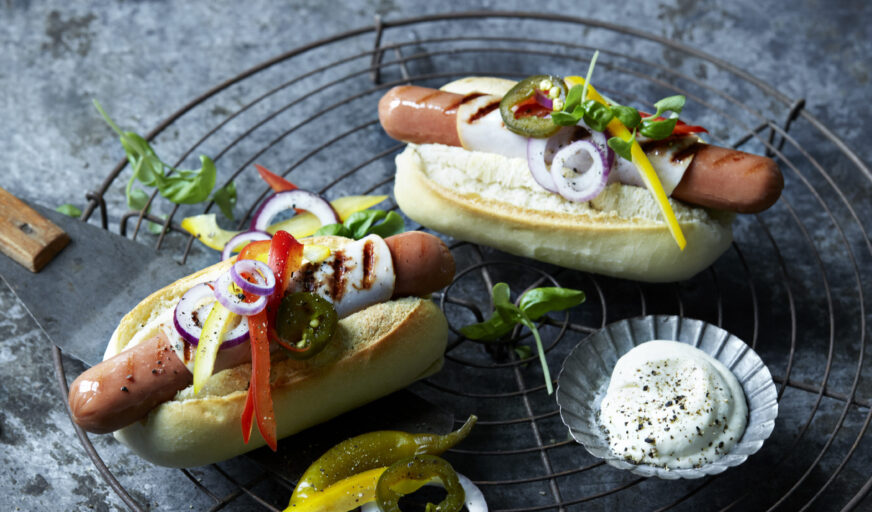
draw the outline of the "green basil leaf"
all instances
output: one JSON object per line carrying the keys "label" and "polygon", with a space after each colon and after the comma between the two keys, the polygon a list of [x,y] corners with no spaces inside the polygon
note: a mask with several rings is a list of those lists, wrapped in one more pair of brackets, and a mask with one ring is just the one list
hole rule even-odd
{"label": "green basil leaf", "polygon": [[65,215],[76,218],[80,217],[82,215],[82,211],[74,205],[70,204],[63,204],[56,208],[56,211]]}
{"label": "green basil leaf", "polygon": [[[569,91],[566,98],[563,110],[565,112],[569,112],[573,110],[581,103],[584,86],[582,85],[574,85]],[[552,118],[553,120],[553,113]]]}
{"label": "green basil leaf", "polygon": [[619,137],[611,137],[607,142],[608,146],[612,149],[621,157],[632,162],[631,150],[633,141],[635,140],[635,130],[633,136],[629,141],[625,141]]}
{"label": "green basil leaf", "polygon": [[[139,188],[129,188],[126,195],[128,208],[135,210],[142,210],[147,204],[149,197],[146,192]],[[131,184],[133,181],[131,178]]]}
{"label": "green basil leaf", "polygon": [[510,298],[510,289],[507,283],[502,282],[495,284],[492,290],[493,301],[495,306],[499,304],[507,305],[511,305]]}
{"label": "green basil leaf", "polygon": [[524,318],[517,306],[510,303],[502,303],[498,304],[495,304],[495,308],[500,317],[506,322],[510,324],[524,323]]}
{"label": "green basil leaf", "polygon": [[234,221],[233,209],[237,201],[237,196],[235,184],[233,181],[226,184],[226,185],[215,190],[212,196],[212,200],[216,203],[226,218]]}
{"label": "green basil leaf", "polygon": [[517,355],[519,359],[523,360],[529,358],[532,354],[532,350],[530,346],[524,345],[520,345],[516,347],[515,346],[514,351]]}
{"label": "green basil leaf", "polygon": [[487,321],[466,326],[459,329],[460,333],[469,339],[473,340],[492,341],[496,341],[512,331],[513,324],[506,323],[498,313],[495,311]]}
{"label": "green basil leaf", "polygon": [[640,123],[642,118],[637,110],[631,107],[619,105],[615,105],[611,107],[612,112],[616,118],[630,130],[635,129]]}
{"label": "green basil leaf", "polygon": [[205,155],[200,155],[201,169],[193,171],[179,171],[162,179],[157,185],[162,196],[175,203],[182,204],[194,204],[205,201],[209,196],[215,184],[216,178],[216,169],[213,161]]}
{"label": "green basil leaf", "polygon": [[680,114],[685,104],[686,100],[685,96],[681,95],[676,95],[674,96],[667,97],[660,100],[653,105],[657,108],[657,110],[653,117],[657,117],[668,111],[674,112],[676,114]]}
{"label": "green basil leaf", "polygon": [[640,133],[645,136],[657,140],[665,138],[672,134],[675,128],[678,118],[672,118],[661,121],[644,122],[640,130]]}
{"label": "green basil leaf", "polygon": [[544,315],[553,311],[560,311],[574,307],[585,301],[586,297],[583,291],[565,288],[555,287],[542,287],[530,290],[522,295],[519,302],[520,309],[532,320],[537,320]]}
{"label": "green basil leaf", "polygon": [[375,222],[386,217],[386,212],[382,210],[370,209],[356,212],[349,216],[343,224],[348,229],[355,240],[365,237]]}
{"label": "green basil leaf", "polygon": [[594,130],[601,132],[605,130],[608,124],[613,118],[614,116],[610,108],[593,100],[586,100],[582,105],[584,112],[584,120],[587,125]]}
{"label": "green basil leaf", "polygon": [[382,222],[373,226],[369,229],[368,234],[375,234],[383,238],[386,238],[401,233],[405,231],[405,224],[401,215],[394,211],[389,211]]}
{"label": "green basil leaf", "polygon": [[351,233],[348,228],[341,224],[335,223],[337,224],[331,224],[325,225],[319,228],[312,236],[340,236],[348,238],[352,238]]}
{"label": "green basil leaf", "polygon": [[562,111],[557,112],[553,112],[551,118],[552,122],[557,125],[562,126],[573,126],[577,124],[580,118],[568,112]]}

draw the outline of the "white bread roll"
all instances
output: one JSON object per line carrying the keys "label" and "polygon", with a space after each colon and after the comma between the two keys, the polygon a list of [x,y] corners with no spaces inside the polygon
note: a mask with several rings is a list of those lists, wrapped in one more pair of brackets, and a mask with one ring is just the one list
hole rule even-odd
{"label": "white bread roll", "polygon": [[[575,203],[547,191],[533,180],[525,159],[512,158],[437,144],[409,145],[396,159],[397,170],[394,193],[399,207],[412,219],[431,229],[459,239],[491,246],[507,252],[570,268],[611,276],[650,282],[670,282],[689,278],[712,264],[729,246],[732,240],[731,224],[734,214],[694,207],[669,199],[687,240],[684,252],[677,247],[658,208],[647,190],[639,187],[611,184],[595,199],[586,203]],[[465,78],[444,86],[443,90],[460,94],[475,92],[504,95],[514,82],[492,78]]]}
{"label": "white bread roll", "polygon": [[[441,369],[447,337],[447,322],[439,308],[429,300],[411,297],[374,305],[340,320],[334,338],[324,350],[310,360],[298,361],[274,356],[271,371],[272,394],[277,422],[277,437],[281,439],[402,388],[414,381],[432,374]],[[144,419],[115,432],[115,437],[139,455],[156,464],[173,467],[199,466],[230,458],[266,444],[254,426],[249,444],[243,444],[240,419],[250,379],[251,366],[247,363],[214,374],[196,397],[191,386],[181,391],[172,400],[157,407]],[[104,359],[108,359],[124,349],[131,339],[148,339],[149,321],[157,318],[194,284],[210,280],[227,269],[230,263],[225,261],[186,277],[149,296],[124,317],[110,340]],[[312,241],[337,248],[348,240],[334,237],[321,237]]]}

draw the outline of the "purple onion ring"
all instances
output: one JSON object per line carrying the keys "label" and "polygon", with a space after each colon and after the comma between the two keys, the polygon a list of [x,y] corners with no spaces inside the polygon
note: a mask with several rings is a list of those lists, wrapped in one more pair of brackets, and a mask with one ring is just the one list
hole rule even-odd
{"label": "purple onion ring", "polygon": [[[233,282],[245,292],[255,295],[262,296],[270,295],[275,291],[276,281],[275,276],[269,266],[260,261],[247,259],[237,261],[230,269],[230,275]],[[241,274],[248,274],[254,279],[254,283],[248,280]]]}
{"label": "purple onion ring", "polygon": [[604,188],[608,180],[609,170],[605,165],[606,157],[597,145],[589,141],[580,140],[572,143],[559,151],[554,157],[551,167],[551,174],[560,195],[568,200],[578,202],[586,202],[597,196]]}
{"label": "purple onion ring", "polygon": [[[200,309],[199,305],[206,301],[210,301],[214,305],[214,291],[208,283],[199,283],[186,292],[179,301],[175,309],[173,319],[174,325],[181,338],[192,346],[196,346],[202,333],[202,324],[211,309],[211,305],[195,320],[195,312]],[[243,317],[237,326],[225,334],[220,349],[227,349],[238,345],[248,340],[249,336],[249,331],[247,319]]]}
{"label": "purple onion ring", "polygon": [[253,217],[251,224],[251,230],[265,231],[269,226],[273,218],[285,210],[296,208],[305,210],[316,216],[323,225],[339,223],[340,219],[330,203],[318,194],[300,189],[277,192],[263,202]]}
{"label": "purple onion ring", "polygon": [[249,230],[236,235],[227,242],[223,248],[221,257],[222,261],[230,258],[237,248],[241,250],[248,243],[255,241],[269,240],[273,237],[265,231],[255,230]]}

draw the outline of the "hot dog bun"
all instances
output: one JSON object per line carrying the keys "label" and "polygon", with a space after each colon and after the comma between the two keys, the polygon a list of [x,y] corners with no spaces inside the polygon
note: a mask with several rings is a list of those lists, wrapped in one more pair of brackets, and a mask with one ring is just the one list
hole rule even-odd
{"label": "hot dog bun", "polygon": [[[648,191],[639,187],[611,184],[596,198],[588,203],[573,203],[546,191],[532,179],[525,160],[438,144],[410,144],[396,159],[395,198],[404,213],[424,226],[460,239],[488,245],[515,254],[570,268],[617,277],[650,282],[667,282],[687,279],[710,265],[728,248],[732,240],[731,222],[735,216],[730,213],[691,207],[678,201],[669,199],[687,240],[685,251],[679,250]],[[465,78],[446,85],[441,89],[460,94],[475,92],[502,96],[514,83],[510,81],[491,78]]]}
{"label": "hot dog bun", "polygon": [[[271,381],[279,438],[288,436],[399,389],[440,369],[447,336],[447,325],[444,315],[431,301],[415,297],[408,297],[374,305],[340,320],[336,335],[325,350],[308,361],[272,358]],[[194,396],[191,386],[179,392],[173,399],[158,406],[143,420],[114,432],[115,437],[142,457],[156,464],[173,467],[199,466],[230,458],[264,445],[264,441],[255,427],[247,445],[241,440],[240,417],[245,402],[251,367],[247,363],[213,374],[200,394]],[[182,279],[150,295],[124,317],[110,340],[104,359],[114,356],[134,340],[144,340],[155,334],[143,328],[169,308],[174,306],[178,298],[193,285],[213,279],[228,268],[232,259],[209,267]],[[337,237],[317,237],[311,242],[339,249],[350,240]]]}

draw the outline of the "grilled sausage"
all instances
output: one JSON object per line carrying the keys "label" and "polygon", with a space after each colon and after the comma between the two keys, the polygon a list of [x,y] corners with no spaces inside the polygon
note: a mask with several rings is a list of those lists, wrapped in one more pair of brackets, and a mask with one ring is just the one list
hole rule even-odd
{"label": "grilled sausage", "polygon": [[[684,159],[692,155],[693,159],[672,195],[676,198],[695,205],[743,213],[756,213],[768,208],[779,198],[783,185],[783,178],[776,163],[771,159],[732,149],[697,143],[682,151],[680,157]],[[434,143],[462,147],[457,125],[457,112],[460,105],[475,99],[478,95],[462,95],[416,86],[399,86],[391,89],[379,101],[379,118],[382,126],[388,135],[397,140],[413,143]],[[495,130],[507,130],[501,122]],[[493,139],[506,137],[495,133]],[[517,151],[511,150],[507,154],[516,155]]]}

